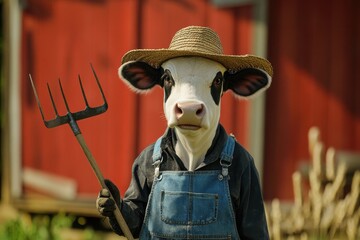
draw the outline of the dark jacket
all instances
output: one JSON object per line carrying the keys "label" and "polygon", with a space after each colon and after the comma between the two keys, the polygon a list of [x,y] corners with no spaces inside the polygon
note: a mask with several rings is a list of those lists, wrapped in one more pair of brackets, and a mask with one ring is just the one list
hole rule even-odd
{"label": "dark jacket", "polygon": [[[229,174],[230,176],[229,185],[232,202],[236,217],[237,229],[241,239],[269,239],[262,195],[260,187],[258,174],[252,157],[240,144],[236,143],[234,152],[234,156],[232,164],[229,168]],[[125,194],[124,198],[121,205],[121,211],[135,237],[139,235],[145,214],[147,204],[153,181],[154,171],[152,156],[154,144],[149,146],[138,156],[133,165],[132,174],[132,179],[129,187]],[[163,138],[161,146],[163,153],[163,160],[160,170],[175,171],[187,171],[184,165],[175,152],[174,148],[176,141],[175,135],[172,129],[168,129]],[[214,139],[212,145],[208,151],[204,161],[196,171],[213,170],[221,170],[219,157],[226,142],[227,134],[222,126],[219,125]]]}

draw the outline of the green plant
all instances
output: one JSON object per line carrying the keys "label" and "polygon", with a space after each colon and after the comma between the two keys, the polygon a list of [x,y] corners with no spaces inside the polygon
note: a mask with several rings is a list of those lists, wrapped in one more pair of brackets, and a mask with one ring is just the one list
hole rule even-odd
{"label": "green plant", "polygon": [[52,235],[52,239],[56,240],[60,240],[60,231],[65,228],[70,228],[72,225],[75,219],[76,218],[72,216],[68,216],[62,213],[61,213],[54,216],[51,221],[50,228],[50,232]]}
{"label": "green plant", "polygon": [[0,227],[0,240],[35,240],[61,240],[61,237],[60,233],[62,229],[71,227],[75,217],[70,216],[60,213],[51,218],[47,215],[41,215],[30,217],[30,215],[24,214],[14,220],[10,220],[4,224]]}

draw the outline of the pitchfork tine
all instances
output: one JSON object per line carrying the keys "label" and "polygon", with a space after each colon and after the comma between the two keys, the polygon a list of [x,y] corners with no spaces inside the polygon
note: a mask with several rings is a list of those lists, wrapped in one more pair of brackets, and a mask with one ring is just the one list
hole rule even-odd
{"label": "pitchfork tine", "polygon": [[78,75],[79,82],[81,90],[83,97],[86,107],[87,109],[89,106],[86,96],[85,92],[83,88],[82,81],[80,75]]}
{"label": "pitchfork tine", "polygon": [[55,102],[53,98],[51,90],[49,85],[47,82],[47,86],[49,94],[52,104],[53,108],[55,112],[56,117],[57,117],[59,116],[56,106]]}
{"label": "pitchfork tine", "polygon": [[91,63],[90,65],[92,70],[98,86],[100,90],[101,94],[105,104],[107,105],[107,104],[104,92],[103,91],[98,78],[96,73]]}
{"label": "pitchfork tine", "polygon": [[65,105],[66,109],[68,112],[69,114],[70,112],[70,110],[65,96],[62,86],[60,79],[58,80],[61,92]]}
{"label": "pitchfork tine", "polygon": [[35,86],[33,81],[32,78],[31,74],[29,74],[29,78],[31,82],[32,87],[35,97],[35,98],[37,102],[37,104],[39,108],[43,121],[45,121],[45,119],[42,108],[40,102]]}

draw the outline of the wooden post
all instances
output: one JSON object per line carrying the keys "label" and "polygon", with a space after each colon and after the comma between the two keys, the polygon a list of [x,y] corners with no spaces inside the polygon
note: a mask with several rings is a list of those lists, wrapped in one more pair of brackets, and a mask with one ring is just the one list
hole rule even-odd
{"label": "wooden post", "polygon": [[272,202],[271,206],[271,210],[272,228],[273,240],[281,240],[281,214],[280,203],[279,199],[274,199]]}
{"label": "wooden post", "polygon": [[326,153],[326,178],[329,180],[334,180],[335,176],[335,149],[333,148],[329,148]]}
{"label": "wooden post", "polygon": [[295,206],[299,208],[301,208],[303,204],[302,184],[302,178],[300,172],[296,171],[292,176],[293,182],[294,198]]}
{"label": "wooden post", "polygon": [[322,142],[318,142],[316,143],[315,143],[313,151],[313,158],[312,156],[313,164],[313,169],[315,173],[317,176],[321,176],[322,172],[322,162],[324,150],[324,146]]}
{"label": "wooden post", "polygon": [[313,152],[315,143],[319,142],[320,140],[320,131],[318,127],[312,127],[309,129],[308,136],[309,152],[311,159],[313,156]]}
{"label": "wooden post", "polygon": [[348,213],[347,211],[348,216],[352,216],[355,212],[357,205],[360,199],[360,171],[357,171],[354,175],[352,181],[350,196],[350,199],[348,209]]}

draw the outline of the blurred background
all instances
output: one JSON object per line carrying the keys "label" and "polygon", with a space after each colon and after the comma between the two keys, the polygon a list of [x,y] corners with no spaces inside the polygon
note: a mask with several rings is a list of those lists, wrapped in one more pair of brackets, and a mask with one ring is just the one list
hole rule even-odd
{"label": "blurred background", "polygon": [[[360,156],[360,75],[356,72],[360,65],[360,1],[354,0],[196,0],[1,0],[1,7],[1,182],[1,204],[0,219],[6,219],[19,213],[52,216],[61,212],[75,216],[73,225],[104,229],[95,208],[95,200],[100,187],[81,149],[68,126],[47,129],[44,125],[29,80],[29,74],[33,77],[47,121],[55,117],[46,83],[50,86],[60,115],[66,114],[58,83],[60,78],[72,112],[82,110],[84,106],[77,75],[82,77],[85,91],[91,106],[101,106],[102,99],[89,64],[92,64],[99,78],[109,105],[107,113],[78,122],[84,137],[105,176],[117,184],[123,194],[126,190],[131,176],[131,166],[137,155],[165,131],[166,123],[162,111],[162,90],[158,88],[145,95],[135,95],[118,78],[117,71],[124,53],[135,48],[167,48],[175,32],[181,28],[191,25],[209,26],[219,34],[226,54],[255,54],[269,59],[274,69],[273,84],[266,93],[258,98],[247,101],[235,99],[229,92],[223,96],[221,122],[229,133],[234,133],[239,142],[247,148],[254,157],[262,183],[264,198],[270,205],[275,198],[289,207],[296,199],[294,173],[300,173],[302,203],[314,196],[305,193],[313,188],[309,177],[316,164],[321,164],[317,179],[323,190],[328,182],[333,183],[335,178],[325,178],[325,169],[331,165],[335,171],[342,162],[347,163],[346,174],[336,199],[340,201],[350,190],[354,174],[359,168]],[[333,158],[327,153],[327,149],[336,150]],[[320,144],[315,153],[313,139]],[[355,198],[355,207],[360,201]]]}

